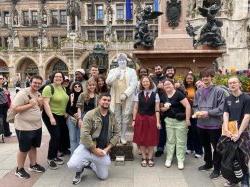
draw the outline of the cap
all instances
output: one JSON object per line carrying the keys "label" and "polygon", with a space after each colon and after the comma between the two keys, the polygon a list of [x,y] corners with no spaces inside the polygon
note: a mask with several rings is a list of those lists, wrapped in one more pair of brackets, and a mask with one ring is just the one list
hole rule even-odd
{"label": "cap", "polygon": [[84,69],[77,69],[76,72],[80,72],[81,74],[85,75],[85,73]]}

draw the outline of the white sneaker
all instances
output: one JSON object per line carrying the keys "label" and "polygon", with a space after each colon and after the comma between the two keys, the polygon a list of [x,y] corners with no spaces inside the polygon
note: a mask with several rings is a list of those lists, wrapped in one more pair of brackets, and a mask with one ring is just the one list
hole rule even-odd
{"label": "white sneaker", "polygon": [[186,154],[188,155],[192,153],[192,151],[190,150],[186,150]]}
{"label": "white sneaker", "polygon": [[121,140],[121,144],[123,144],[123,145],[127,144],[127,143],[126,139],[121,138],[120,142]]}
{"label": "white sneaker", "polygon": [[179,170],[183,170],[184,168],[184,162],[178,162],[178,168]]}
{"label": "white sneaker", "polygon": [[166,160],[165,162],[165,166],[168,168],[172,167],[171,166],[171,162],[173,161],[169,160]]}

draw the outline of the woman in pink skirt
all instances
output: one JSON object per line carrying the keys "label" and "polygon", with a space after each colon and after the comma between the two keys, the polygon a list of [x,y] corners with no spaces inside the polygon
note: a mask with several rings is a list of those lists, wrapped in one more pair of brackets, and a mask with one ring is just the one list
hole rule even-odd
{"label": "woman in pink skirt", "polygon": [[135,103],[133,113],[133,121],[132,125],[134,128],[134,133],[133,142],[137,144],[140,148],[142,153],[142,157],[141,166],[144,167],[148,166],[153,168],[154,164],[153,158],[154,146],[158,145],[160,124],[159,108],[159,104],[160,100],[158,94],[153,91],[154,85],[150,77],[144,76],[140,82],[140,88],[141,92],[136,95],[134,101]]}

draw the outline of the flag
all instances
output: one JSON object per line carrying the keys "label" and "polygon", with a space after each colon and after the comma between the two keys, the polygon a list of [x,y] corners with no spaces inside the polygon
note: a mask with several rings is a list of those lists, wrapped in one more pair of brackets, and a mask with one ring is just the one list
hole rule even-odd
{"label": "flag", "polygon": [[153,11],[159,11],[159,4],[158,0],[154,0],[153,7]]}
{"label": "flag", "polygon": [[131,20],[132,18],[132,5],[131,0],[126,0],[126,20]]}

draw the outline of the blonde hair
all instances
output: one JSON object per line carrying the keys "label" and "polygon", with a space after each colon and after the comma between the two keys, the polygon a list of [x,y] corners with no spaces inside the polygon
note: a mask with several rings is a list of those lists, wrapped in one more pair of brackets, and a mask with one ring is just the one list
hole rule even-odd
{"label": "blonde hair", "polygon": [[91,85],[89,84],[94,83],[96,88],[95,89],[94,93],[95,93],[96,96],[97,94],[97,83],[95,79],[91,77],[88,81],[87,79],[86,85],[86,89],[83,93],[83,97],[84,103],[86,101],[87,103],[90,99],[90,93],[88,87],[88,85]]}

